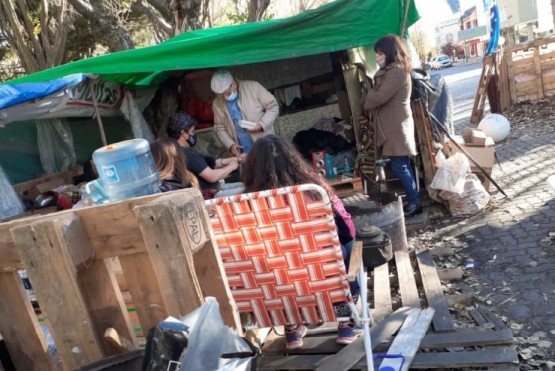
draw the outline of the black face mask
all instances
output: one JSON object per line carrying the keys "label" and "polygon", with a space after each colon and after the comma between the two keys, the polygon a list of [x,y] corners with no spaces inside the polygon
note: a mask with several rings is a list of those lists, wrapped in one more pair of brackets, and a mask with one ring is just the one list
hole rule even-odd
{"label": "black face mask", "polygon": [[188,138],[186,140],[187,144],[191,147],[193,147],[195,146],[197,142],[197,138],[196,134],[190,134]]}

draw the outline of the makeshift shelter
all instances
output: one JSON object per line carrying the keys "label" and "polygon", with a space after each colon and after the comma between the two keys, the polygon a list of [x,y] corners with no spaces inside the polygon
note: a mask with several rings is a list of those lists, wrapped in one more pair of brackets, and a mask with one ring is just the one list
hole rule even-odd
{"label": "makeshift shelter", "polygon": [[[118,110],[127,95],[152,97],[153,91],[176,71],[191,71],[221,67],[243,66],[267,62],[276,64],[287,59],[293,66],[298,58],[320,55],[370,46],[380,37],[388,33],[400,34],[419,18],[414,3],[407,0],[390,1],[370,0],[336,0],[317,9],[308,11],[293,17],[184,33],[158,45],[115,53],[70,63],[10,81],[0,87],[0,125],[17,122],[0,130],[0,162],[13,182],[30,179],[42,170],[38,158],[34,124],[20,120],[27,120],[62,117],[73,118],[69,123],[75,143],[77,163],[86,160],[92,151],[101,145],[95,123],[90,118],[96,110],[103,116],[121,115]],[[119,119],[104,120],[109,143],[132,136],[128,125],[122,125]],[[348,109],[358,109],[354,93],[348,89]],[[37,90],[37,83],[48,83],[51,89],[30,95],[29,90]],[[312,61],[305,61],[306,70],[319,67]],[[358,81],[356,68],[352,66],[351,76]],[[140,110],[144,107],[144,103],[135,102]],[[282,81],[282,85],[292,84],[296,81]],[[89,76],[95,76],[93,83],[89,83]],[[71,79],[60,84],[59,79]],[[359,119],[356,113],[352,120]],[[87,117],[85,121],[76,117]],[[268,81],[273,77],[266,75]]]}

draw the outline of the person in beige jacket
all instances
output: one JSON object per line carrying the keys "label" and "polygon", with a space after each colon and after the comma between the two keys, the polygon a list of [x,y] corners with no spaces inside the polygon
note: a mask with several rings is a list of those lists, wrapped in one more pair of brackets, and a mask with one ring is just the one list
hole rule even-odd
{"label": "person in beige jacket", "polygon": [[279,114],[279,107],[275,97],[258,82],[245,80],[235,80],[229,71],[221,70],[215,73],[211,80],[211,88],[217,95],[212,104],[214,115],[214,130],[219,140],[234,156],[238,157],[246,155],[255,141],[262,136],[274,133],[273,123]]}
{"label": "person in beige jacket", "polygon": [[374,76],[374,88],[368,92],[365,101],[365,110],[373,112],[376,136],[376,146],[381,151],[381,155],[389,158],[392,171],[401,182],[406,194],[407,205],[405,209],[405,217],[412,217],[422,211],[415,177],[410,164],[410,155],[416,155],[415,129],[410,104],[410,98],[412,86],[411,79],[411,65],[408,53],[403,41],[397,35],[386,35],[377,41],[374,47],[376,54],[376,60],[380,68]]}

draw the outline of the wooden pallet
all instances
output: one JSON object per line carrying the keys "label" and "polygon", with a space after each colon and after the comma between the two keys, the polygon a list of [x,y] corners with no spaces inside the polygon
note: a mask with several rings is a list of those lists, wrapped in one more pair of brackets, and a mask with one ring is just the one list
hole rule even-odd
{"label": "wooden pallet", "polygon": [[340,197],[347,197],[359,193],[363,192],[363,185],[361,177],[344,177],[340,176],[336,178],[328,181],[328,182],[333,188],[336,194]]}
{"label": "wooden pallet", "polygon": [[[451,271],[436,271],[431,252],[427,249],[416,254],[400,251],[395,252],[395,260],[374,269],[369,276],[369,303],[375,323],[371,330],[372,344],[375,353],[381,353],[385,351],[392,335],[400,328],[410,307],[433,307],[435,312],[430,329],[423,340],[410,369],[425,369],[489,367],[499,367],[504,370],[518,370],[518,356],[513,347],[513,334],[493,314],[483,307],[470,311],[476,327],[456,329],[449,306],[463,298],[444,295],[439,277],[461,277]],[[258,370],[333,370],[364,369],[366,365],[364,354],[362,337],[346,347],[335,344],[336,324],[325,324],[331,333],[327,333],[321,328],[312,331],[314,335],[307,336],[301,349],[291,351],[286,355],[284,338],[273,334],[265,342],[258,365]]]}

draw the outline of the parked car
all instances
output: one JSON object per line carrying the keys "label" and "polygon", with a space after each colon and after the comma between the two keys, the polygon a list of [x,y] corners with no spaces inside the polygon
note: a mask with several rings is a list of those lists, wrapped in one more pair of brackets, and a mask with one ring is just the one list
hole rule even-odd
{"label": "parked car", "polygon": [[454,64],[453,63],[452,59],[446,55],[442,54],[431,59],[430,63],[430,68],[433,70],[438,70],[444,68],[450,67]]}

